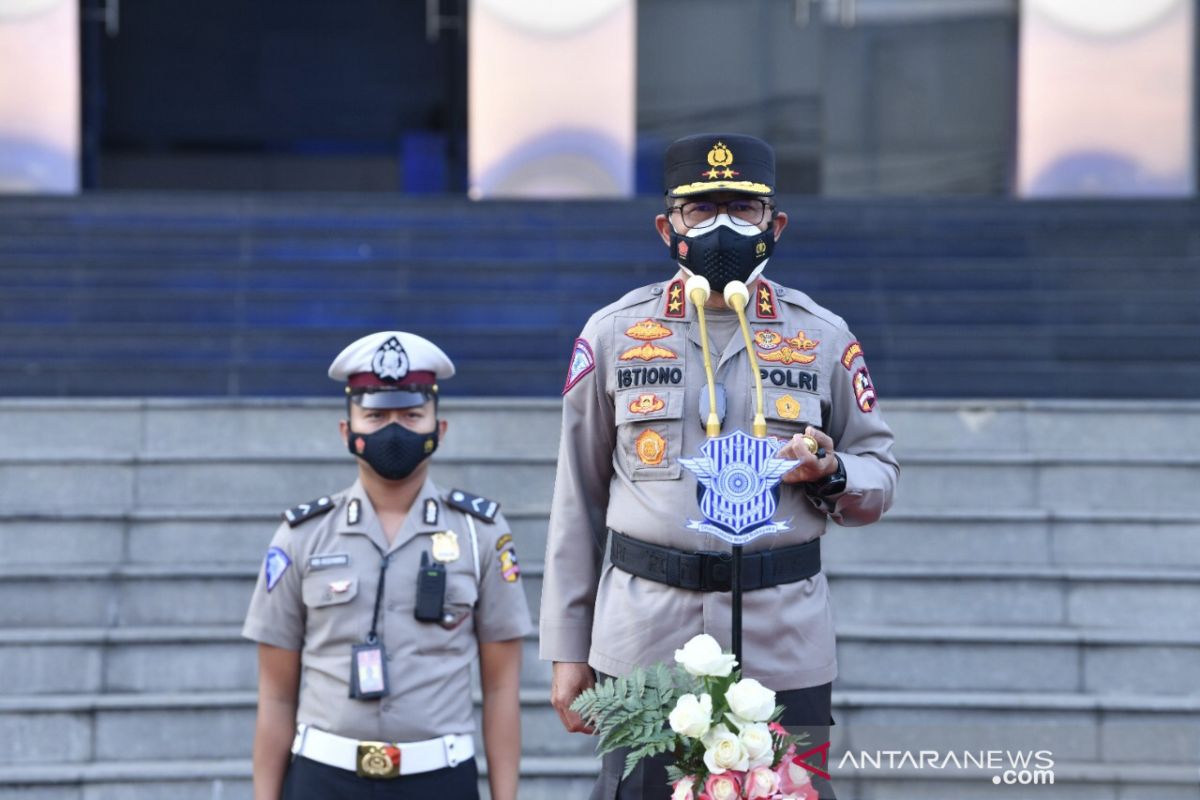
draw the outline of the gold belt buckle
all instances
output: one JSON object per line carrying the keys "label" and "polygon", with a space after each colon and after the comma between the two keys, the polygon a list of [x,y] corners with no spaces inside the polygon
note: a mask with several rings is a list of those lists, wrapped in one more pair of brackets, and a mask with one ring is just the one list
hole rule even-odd
{"label": "gold belt buckle", "polygon": [[378,779],[388,779],[400,776],[401,755],[400,747],[384,742],[364,741],[359,743],[357,749],[356,772],[359,777]]}

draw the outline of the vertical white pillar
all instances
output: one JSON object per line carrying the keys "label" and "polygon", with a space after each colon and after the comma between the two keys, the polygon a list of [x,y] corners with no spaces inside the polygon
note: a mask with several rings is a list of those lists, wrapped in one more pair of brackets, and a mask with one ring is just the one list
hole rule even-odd
{"label": "vertical white pillar", "polygon": [[73,193],[79,191],[80,123],[80,76],[78,0],[0,0],[0,193]]}
{"label": "vertical white pillar", "polygon": [[468,86],[469,191],[471,197],[579,198],[622,197],[633,194],[636,123],[636,0],[471,0],[469,13]]}
{"label": "vertical white pillar", "polygon": [[1022,0],[1019,65],[1018,154],[1017,194],[1027,197],[1102,196],[1185,196],[1194,193],[1193,96],[1194,0]]}

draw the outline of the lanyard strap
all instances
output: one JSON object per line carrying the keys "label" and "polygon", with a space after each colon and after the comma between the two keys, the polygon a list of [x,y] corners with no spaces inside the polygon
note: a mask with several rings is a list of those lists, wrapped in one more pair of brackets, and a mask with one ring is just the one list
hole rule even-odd
{"label": "lanyard strap", "polygon": [[366,640],[368,644],[374,644],[378,641],[377,632],[377,625],[385,580],[386,572],[389,563],[390,553],[382,556],[379,579],[375,599],[371,627]]}

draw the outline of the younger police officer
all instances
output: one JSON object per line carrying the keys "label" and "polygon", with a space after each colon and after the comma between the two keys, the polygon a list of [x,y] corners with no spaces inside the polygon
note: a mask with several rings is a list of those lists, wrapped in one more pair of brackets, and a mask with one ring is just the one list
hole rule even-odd
{"label": "younger police officer", "polygon": [[[783,478],[776,517],[790,522],[787,530],[749,542],[742,568],[745,675],[775,690],[786,711],[782,722],[817,746],[829,734],[831,686],[837,670],[829,591],[820,564],[820,543],[829,519],[844,526],[871,524],[890,506],[898,476],[891,430],[884,424],[861,348],[842,319],[802,293],[761,276],[788,217],[775,209],[775,158],[768,144],[749,136],[705,134],[679,139],[666,150],[667,208],[655,223],[677,269],[666,281],[636,289],[592,316],[575,344],[564,392],[562,437],[550,521],[540,618],[542,659],[554,661],[551,700],[568,731],[586,730],[570,703],[593,682],[593,672],[623,676],[635,667],[673,661],[673,651],[698,633],[709,633],[729,647],[731,639],[730,547],[719,538],[687,529],[688,519],[697,517],[696,480],[679,459],[696,455],[706,436],[707,382],[698,314],[684,293],[689,274],[705,276],[713,292],[705,305],[721,432],[750,431],[756,408],[753,368],[736,316],[721,298],[726,284],[735,279],[749,285],[748,323],[764,392],[767,433],[788,441],[778,456],[802,462]],[[649,759],[622,781],[623,752],[607,755],[592,800],[667,798],[665,759]],[[823,799],[833,796],[830,786],[814,778]],[[809,452],[805,434],[824,450]]]}
{"label": "younger police officer", "polygon": [[271,542],[242,633],[259,643],[259,699],[253,759],[255,800],[365,798],[477,799],[470,666],[478,651],[484,697],[483,724],[492,798],[515,799],[520,751],[519,677],[522,639],[532,628],[509,529],[495,502],[457,490],[443,492],[428,476],[429,459],[448,427],[437,415],[437,382],[455,374],[449,358],[431,342],[413,334],[391,331],[366,336],[347,347],[330,366],[329,377],[346,384],[347,418],[340,423],[341,437],[358,462],[358,480],[349,489],[290,508]]}

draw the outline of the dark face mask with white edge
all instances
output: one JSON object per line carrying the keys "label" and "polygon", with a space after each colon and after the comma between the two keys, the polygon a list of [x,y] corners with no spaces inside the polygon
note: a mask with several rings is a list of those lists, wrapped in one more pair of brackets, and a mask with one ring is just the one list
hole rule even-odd
{"label": "dark face mask with white edge", "polygon": [[759,231],[756,225],[740,224],[725,214],[719,214],[711,227],[690,230],[684,236],[671,229],[671,256],[690,274],[703,276],[708,280],[712,290],[720,295],[728,283],[735,280],[749,283],[761,273],[773,251],[775,242],[771,225],[764,231]]}

